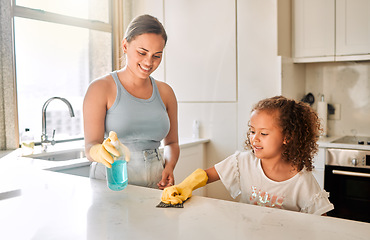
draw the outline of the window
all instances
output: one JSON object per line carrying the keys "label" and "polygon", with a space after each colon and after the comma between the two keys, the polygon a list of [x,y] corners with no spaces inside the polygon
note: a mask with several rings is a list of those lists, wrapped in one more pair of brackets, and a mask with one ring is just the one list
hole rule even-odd
{"label": "window", "polygon": [[55,129],[55,141],[83,138],[83,127],[82,104],[85,93],[90,82],[95,79],[112,71],[113,48],[112,43],[111,4],[110,0],[61,0],[57,1],[43,0],[16,0],[13,7],[14,13],[14,40],[17,94],[19,130],[21,135],[25,128],[30,128],[35,135],[36,142],[40,142],[42,130],[42,107],[47,100],[52,97],[61,97],[67,99],[72,105],[75,117],[71,118],[66,104],[58,100],[51,101],[46,110],[46,119],[47,133],[50,139]]}

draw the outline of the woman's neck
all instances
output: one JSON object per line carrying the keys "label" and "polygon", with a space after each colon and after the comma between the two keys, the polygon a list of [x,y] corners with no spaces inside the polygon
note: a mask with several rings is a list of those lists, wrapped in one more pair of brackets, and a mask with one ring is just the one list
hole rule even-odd
{"label": "woman's neck", "polygon": [[116,72],[120,81],[123,87],[133,96],[142,99],[148,99],[152,96],[153,88],[152,84],[149,77],[145,79],[143,78],[139,78],[131,72],[128,68],[125,68]]}
{"label": "woman's neck", "polygon": [[117,71],[118,76],[122,84],[139,88],[146,87],[150,84],[151,86],[151,82],[149,77],[147,78],[140,78],[135,75],[129,68],[125,67],[122,69]]}

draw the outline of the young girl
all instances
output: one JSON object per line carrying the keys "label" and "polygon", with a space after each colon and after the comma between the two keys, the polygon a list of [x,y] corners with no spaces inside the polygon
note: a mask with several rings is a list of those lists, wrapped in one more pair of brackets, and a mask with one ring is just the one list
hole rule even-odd
{"label": "young girl", "polygon": [[325,190],[321,190],[317,182],[311,172],[312,168],[312,160],[317,151],[317,139],[321,130],[317,114],[305,103],[294,101],[281,96],[278,96],[262,100],[255,105],[252,110],[246,144],[247,151],[237,152],[205,171],[198,169],[181,183],[165,189],[162,195],[162,202],[175,204],[180,203],[191,196],[191,191],[208,183],[221,180],[233,198],[241,195],[240,201],[245,203],[321,215],[333,209],[333,205],[328,201],[328,194]]}
{"label": "young girl", "polygon": [[[99,179],[106,179],[106,167],[111,168],[112,159],[105,159],[106,151],[101,144],[110,131],[116,132],[120,141],[129,148],[132,156],[127,166],[129,184],[162,189],[174,183],[173,171],[179,156],[177,112],[177,100],[171,87],[164,82],[155,80],[150,76],[157,68],[161,62],[164,49],[167,39],[167,34],[162,24],[155,17],[148,15],[142,15],[133,19],[128,27],[122,43],[122,48],[125,55],[125,67],[117,71],[112,72],[92,82],[89,87],[85,96],[83,110],[84,121],[85,151],[88,159],[92,162],[89,177]],[[162,140],[164,144],[164,156],[163,159],[158,149]]]}

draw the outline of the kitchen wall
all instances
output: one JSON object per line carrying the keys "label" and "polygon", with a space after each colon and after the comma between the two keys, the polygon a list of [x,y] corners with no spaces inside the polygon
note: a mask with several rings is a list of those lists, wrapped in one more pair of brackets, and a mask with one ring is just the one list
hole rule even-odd
{"label": "kitchen wall", "polygon": [[324,94],[326,102],[334,104],[340,104],[340,110],[341,112],[339,120],[328,120],[328,132],[329,136],[355,135],[362,136],[370,136],[370,62],[367,61],[363,62],[357,62],[320,63],[313,63],[305,64],[306,92],[310,92],[314,94],[316,101],[313,107],[316,108],[316,104],[319,99],[319,94]]}

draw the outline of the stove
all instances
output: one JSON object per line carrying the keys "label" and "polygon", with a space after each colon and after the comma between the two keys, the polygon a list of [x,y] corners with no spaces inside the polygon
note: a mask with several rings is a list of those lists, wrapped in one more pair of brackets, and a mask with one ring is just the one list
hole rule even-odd
{"label": "stove", "polygon": [[330,193],[329,199],[335,206],[334,210],[328,212],[328,216],[338,217],[353,220],[366,222],[370,223],[370,150],[370,137],[350,136],[345,136],[330,143],[335,143],[340,144],[341,148],[326,148],[326,156],[324,182],[324,189]]}
{"label": "stove", "polygon": [[367,145],[370,145],[370,137],[356,136],[345,136],[343,137],[338,139],[334,141],[332,141],[332,143],[349,144]]}

